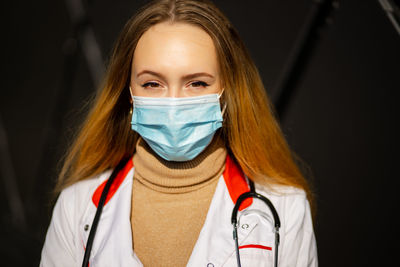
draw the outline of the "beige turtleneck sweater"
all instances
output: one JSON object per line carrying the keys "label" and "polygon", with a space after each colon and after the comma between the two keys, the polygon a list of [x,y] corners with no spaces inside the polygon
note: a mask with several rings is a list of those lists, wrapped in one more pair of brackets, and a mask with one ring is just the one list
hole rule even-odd
{"label": "beige turtleneck sweater", "polygon": [[145,266],[186,266],[205,220],[218,180],[224,169],[227,152],[222,141],[216,135],[210,145],[198,156],[194,160],[186,162],[170,162],[161,158],[153,152],[143,139],[139,139],[133,159],[135,168],[133,185],[131,219],[134,251]]}

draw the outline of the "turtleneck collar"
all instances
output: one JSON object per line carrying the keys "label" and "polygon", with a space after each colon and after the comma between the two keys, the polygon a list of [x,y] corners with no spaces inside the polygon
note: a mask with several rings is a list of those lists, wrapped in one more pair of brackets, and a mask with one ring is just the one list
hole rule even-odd
{"label": "turtleneck collar", "polygon": [[153,190],[166,193],[183,193],[193,191],[207,185],[220,177],[224,169],[227,152],[223,142],[217,133],[214,137],[213,141],[209,144],[207,148],[194,159],[190,161],[182,162],[176,162],[168,161],[158,156],[147,144],[142,138],[139,138],[136,147],[136,152],[133,158],[135,169],[134,178],[147,187]]}

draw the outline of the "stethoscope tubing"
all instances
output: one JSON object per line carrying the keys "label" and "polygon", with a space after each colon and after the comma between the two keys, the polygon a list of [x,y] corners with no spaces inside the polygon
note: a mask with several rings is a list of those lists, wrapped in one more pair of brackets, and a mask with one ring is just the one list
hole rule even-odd
{"label": "stethoscope tubing", "polygon": [[259,199],[265,203],[269,208],[273,216],[274,221],[275,239],[275,247],[274,266],[277,267],[278,265],[278,249],[280,240],[279,233],[279,229],[281,225],[280,219],[278,214],[274,206],[270,200],[264,196],[256,192],[255,191],[254,183],[250,180],[249,180],[251,191],[241,194],[238,198],[232,211],[231,222],[233,226],[233,238],[235,242],[236,255],[237,263],[238,267],[241,267],[238,236],[237,233],[237,217],[238,211],[243,201],[249,198],[255,198]]}
{"label": "stethoscope tubing", "polygon": [[95,216],[93,220],[88,239],[86,245],[85,252],[82,264],[82,267],[89,267],[89,260],[92,247],[98,224],[100,220],[101,214],[109,191],[112,184],[119,172],[126,164],[130,158],[126,158],[126,159],[121,160],[117,166],[115,167],[102,192],[97,208]]}
{"label": "stethoscope tubing", "polygon": [[[254,183],[249,179],[250,187],[251,191],[241,194],[237,200],[232,212],[231,222],[234,228],[233,233],[233,237],[235,242],[236,250],[237,261],[238,267],[241,267],[238,238],[237,231],[237,215],[239,208],[243,201],[249,198],[255,198],[259,199],[265,203],[270,209],[274,219],[275,235],[275,251],[274,266],[277,267],[278,265],[278,257],[279,235],[280,221],[279,216],[271,201],[267,198],[260,194],[255,192]],[[100,197],[95,216],[93,220],[88,239],[86,245],[85,252],[82,264],[82,267],[89,267],[89,260],[92,247],[97,228],[107,196],[113,182],[120,171],[126,164],[129,159],[131,158],[127,158],[120,161],[113,171],[104,188]]]}

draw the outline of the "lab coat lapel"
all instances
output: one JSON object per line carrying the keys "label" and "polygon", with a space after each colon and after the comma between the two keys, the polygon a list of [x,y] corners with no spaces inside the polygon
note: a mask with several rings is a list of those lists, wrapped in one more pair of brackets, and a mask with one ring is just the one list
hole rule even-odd
{"label": "lab coat lapel", "polygon": [[232,254],[234,247],[234,241],[233,243],[230,221],[230,212],[233,208],[233,204],[229,197],[229,195],[225,193],[225,187],[224,180],[220,178],[214,195],[204,224],[187,265],[188,266],[207,266],[211,267],[222,266],[223,262]]}
{"label": "lab coat lapel", "polygon": [[[241,171],[228,156],[224,173],[220,178],[217,187],[210,205],[206,219],[187,266],[206,266],[211,267],[224,266],[228,262],[230,258],[235,257],[235,244],[233,238],[233,227],[231,224],[231,217],[234,204],[239,196],[243,193],[249,191],[249,187],[247,183],[246,179]],[[238,230],[239,244],[244,243],[256,225],[254,218],[245,218],[241,223]],[[240,210],[250,207],[253,201],[249,200],[244,203]],[[239,217],[241,212],[239,210]]]}
{"label": "lab coat lapel", "polygon": [[[133,175],[133,168],[131,168],[119,187],[118,191],[104,207],[94,240],[90,260],[90,266],[143,266],[139,259],[132,249],[132,237],[130,220],[132,183]],[[93,219],[96,211],[95,205],[91,205],[83,220],[80,228],[84,229],[86,224],[91,225]],[[81,232],[85,245],[89,234],[90,229],[86,231]]]}

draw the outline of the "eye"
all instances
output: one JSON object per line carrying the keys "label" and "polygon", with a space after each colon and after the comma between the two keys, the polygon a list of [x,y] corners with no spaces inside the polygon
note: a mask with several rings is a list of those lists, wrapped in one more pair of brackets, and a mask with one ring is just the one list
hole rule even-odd
{"label": "eye", "polygon": [[192,85],[190,86],[195,87],[206,87],[210,85],[205,82],[201,81],[197,81],[190,84]]}
{"label": "eye", "polygon": [[154,82],[149,82],[142,84],[142,87],[145,88],[158,88],[160,85],[158,83]]}

